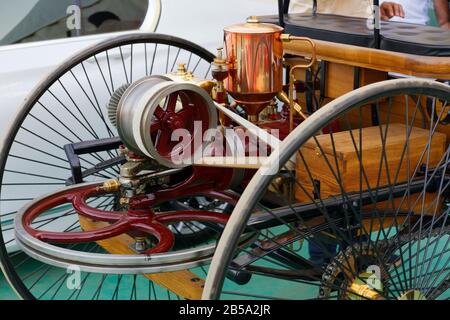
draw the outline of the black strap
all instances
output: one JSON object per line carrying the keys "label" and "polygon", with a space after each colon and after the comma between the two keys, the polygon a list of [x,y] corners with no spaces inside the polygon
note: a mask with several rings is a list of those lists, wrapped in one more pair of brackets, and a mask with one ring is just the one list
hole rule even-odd
{"label": "black strap", "polygon": [[283,11],[284,14],[288,14],[290,2],[290,0],[284,0]]}
{"label": "black strap", "polygon": [[284,11],[285,5],[285,1],[289,2],[291,0],[278,0],[278,9],[279,21],[279,25],[284,28],[285,25],[284,20],[284,16],[285,12]]}
{"label": "black strap", "polygon": [[[375,13],[374,28],[374,48],[379,49],[380,49],[381,45],[381,39],[380,30],[378,26],[380,22],[379,20],[379,13]],[[374,8],[378,8],[379,6],[379,0],[373,0],[373,4]]]}
{"label": "black strap", "polygon": [[[279,0],[279,4],[280,2],[282,3],[280,8],[282,8],[282,12],[285,14],[288,14],[290,2],[290,0]],[[313,0],[313,14],[315,15],[317,11],[317,0]]]}
{"label": "black strap", "polygon": [[[289,13],[289,10],[290,0],[278,0],[278,6],[279,22],[280,26],[284,27],[285,26],[284,19],[284,15]],[[317,0],[313,0],[313,5],[312,14],[315,15],[316,15],[317,11]]]}

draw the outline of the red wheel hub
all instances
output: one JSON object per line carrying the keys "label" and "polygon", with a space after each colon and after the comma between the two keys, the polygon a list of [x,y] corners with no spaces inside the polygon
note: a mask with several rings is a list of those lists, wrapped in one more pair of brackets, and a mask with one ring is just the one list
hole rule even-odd
{"label": "red wheel hub", "polygon": [[[159,154],[166,159],[170,159],[175,148],[179,145],[179,141],[171,141],[172,132],[178,129],[184,129],[188,131],[192,140],[184,145],[185,150],[191,149],[191,153],[194,154],[194,148],[192,148],[192,144],[196,135],[202,135],[210,127],[209,113],[201,97],[194,94],[189,94],[182,91],[171,93],[167,98],[164,107],[158,106],[154,112],[155,119],[153,121],[150,130],[155,147]],[[195,122],[201,125],[201,130],[196,131]]]}

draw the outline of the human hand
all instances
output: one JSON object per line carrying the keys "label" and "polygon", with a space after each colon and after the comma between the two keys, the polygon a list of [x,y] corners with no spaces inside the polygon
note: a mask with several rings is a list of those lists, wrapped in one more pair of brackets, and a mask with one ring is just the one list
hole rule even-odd
{"label": "human hand", "polygon": [[386,21],[396,16],[403,18],[405,18],[405,14],[402,5],[399,4],[394,2],[383,2],[380,7],[380,19]]}

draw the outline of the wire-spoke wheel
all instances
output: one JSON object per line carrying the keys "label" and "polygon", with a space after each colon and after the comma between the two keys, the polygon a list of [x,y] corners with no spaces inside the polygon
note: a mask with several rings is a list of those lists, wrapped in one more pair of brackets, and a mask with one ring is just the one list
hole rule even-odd
{"label": "wire-spoke wheel", "polygon": [[[222,235],[208,273],[203,298],[210,299],[248,298],[277,299],[448,299],[450,282],[449,185],[450,128],[439,120],[446,116],[450,107],[450,86],[438,82],[416,79],[403,79],[382,82],[366,86],[344,95],[318,110],[296,128],[271,155],[264,168],[257,172],[240,198]],[[281,207],[266,207],[259,200],[269,191],[274,192],[274,176],[280,173],[290,176],[290,187],[282,195],[289,201]],[[238,246],[238,240],[243,233],[259,231],[259,237],[252,247],[244,248]],[[263,228],[255,229],[251,218],[258,214],[271,215],[272,221]],[[230,271],[246,276],[246,280],[237,285],[230,276]]]}
{"label": "wire-spoke wheel", "polygon": [[[173,283],[179,281],[188,285],[176,291],[170,288],[170,279],[157,279],[141,274],[105,274],[65,269],[43,263],[28,256],[19,250],[15,238],[13,221],[20,208],[37,198],[60,189],[66,185],[81,182],[96,182],[117,177],[123,160],[115,148],[78,155],[81,174],[76,177],[69,163],[66,146],[88,141],[114,140],[118,131],[108,118],[108,106],[113,95],[143,77],[170,73],[176,71],[179,63],[184,63],[187,71],[200,78],[210,79],[210,64],[215,57],[206,50],[188,41],[171,36],[139,33],[107,40],[70,58],[38,85],[18,111],[5,137],[0,154],[0,218],[1,222],[0,245],[0,256],[1,266],[8,281],[21,298],[32,299],[158,299],[200,298],[203,280],[194,273],[187,270],[179,273]],[[38,224],[43,228],[67,232],[80,231],[80,220],[72,208],[61,206],[52,212],[45,212],[39,219]],[[196,233],[205,237],[205,225],[180,223],[170,227],[174,233],[179,232],[175,237],[184,241],[192,241]],[[117,199],[112,196],[95,199],[91,205],[102,210],[117,209]],[[105,248],[94,241],[73,245],[74,250],[93,253],[105,252]],[[159,211],[169,211],[173,204]],[[221,204],[217,204],[216,212],[220,212]],[[205,272],[199,267],[200,274],[205,277]],[[216,201],[208,198],[209,203]],[[187,202],[190,198],[181,200]]]}

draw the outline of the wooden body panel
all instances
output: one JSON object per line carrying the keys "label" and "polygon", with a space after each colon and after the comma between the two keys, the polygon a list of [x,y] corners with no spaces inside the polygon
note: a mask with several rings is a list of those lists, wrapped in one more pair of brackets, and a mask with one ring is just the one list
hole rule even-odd
{"label": "wooden body panel", "polygon": [[[420,104],[409,95],[407,101],[405,96],[394,96],[390,105],[388,101],[380,102],[378,114],[380,123],[393,122],[406,124],[424,128],[425,127],[435,126],[438,115],[443,120],[448,114],[450,106],[447,106],[445,110],[442,110],[442,104],[436,102],[435,119],[432,120],[428,110],[427,109],[427,102],[425,98],[421,99]],[[341,128],[346,128],[349,122],[352,127],[359,127],[361,122],[362,127],[368,127],[373,125],[371,105],[367,105],[349,112],[347,118],[341,118],[340,121]],[[438,123],[436,129],[437,132],[444,133],[447,137],[447,141],[450,141],[450,124]]]}
{"label": "wooden body panel", "polygon": [[328,63],[327,66],[326,73],[325,96],[333,99],[352,91],[357,88],[376,82],[387,80],[388,76],[386,72],[368,69],[359,69],[359,81],[355,81],[355,74],[358,69],[354,67],[347,65],[336,63]]}
{"label": "wooden body panel", "polygon": [[[188,270],[181,270],[179,271],[162,273],[148,274],[143,274],[143,276],[156,284],[166,288],[173,293],[189,300],[200,300],[203,290],[204,280]],[[135,240],[128,235],[124,234],[104,240],[97,241],[97,244],[111,254],[136,254],[136,252],[132,250],[130,246],[134,244]],[[95,221],[79,215],[80,224],[83,230],[87,231],[94,230],[108,226],[109,224],[105,222]]]}
{"label": "wooden body panel", "polygon": [[[386,135],[385,126],[366,127],[362,129],[362,151],[361,155],[363,167],[367,180],[363,177],[361,181],[361,166],[358,158],[359,148],[359,130],[352,130],[353,138],[349,131],[344,131],[333,134],[334,146],[330,134],[316,136],[317,142],[312,138],[300,149],[313,179],[320,182],[320,198],[324,199],[333,196],[341,194],[341,187],[336,176],[340,177],[345,192],[357,192],[361,189],[366,190],[391,185],[406,182],[413,174],[417,166],[428,161],[430,166],[437,165],[446,149],[446,135],[439,133],[435,133],[431,142],[430,153],[422,154],[429,139],[429,130],[413,127],[409,139],[409,155],[402,156],[406,143],[407,127],[399,123],[393,123],[388,127],[386,142],[386,162],[383,156],[382,148],[383,144],[382,135]],[[301,157],[297,154],[297,166],[296,170],[297,180],[306,190],[309,196],[298,185],[295,191],[297,200],[308,203],[313,195],[313,184]],[[413,204],[417,195],[413,195],[403,204],[408,205]],[[426,196],[431,202],[436,196]],[[354,142],[356,143],[357,153]]]}
{"label": "wooden body panel", "polygon": [[[424,56],[401,53],[336,43],[318,40],[314,40],[316,48],[317,59],[352,66],[387,72],[394,72],[412,76],[433,78],[438,79],[450,79],[450,57],[442,57]],[[310,45],[303,41],[291,41],[283,43],[283,48],[286,53],[298,56],[311,57],[312,53],[312,49]]]}

